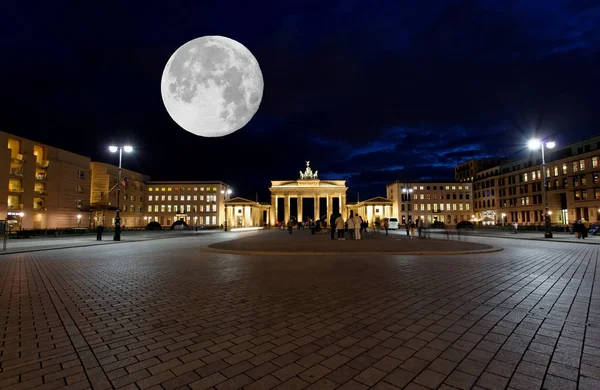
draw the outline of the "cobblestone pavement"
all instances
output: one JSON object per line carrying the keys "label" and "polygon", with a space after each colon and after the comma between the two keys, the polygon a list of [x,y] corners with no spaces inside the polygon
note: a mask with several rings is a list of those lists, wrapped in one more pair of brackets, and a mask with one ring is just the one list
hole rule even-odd
{"label": "cobblestone pavement", "polygon": [[0,351],[0,388],[6,390],[34,388],[103,389],[207,389],[370,389],[461,389],[476,388],[553,389],[600,389],[600,295],[596,284],[600,246],[487,238],[486,242],[506,248],[500,253],[445,257],[378,256],[274,257],[204,254],[199,248],[218,239],[219,235],[206,235],[193,239],[183,238],[9,255],[0,257],[0,311],[3,315]]}
{"label": "cobblestone pavement", "polygon": [[211,248],[233,251],[310,253],[370,253],[393,252],[399,253],[404,252],[454,252],[491,250],[492,246],[466,239],[466,236],[453,236],[451,240],[446,240],[444,235],[436,235],[428,240],[412,239],[396,234],[385,235],[385,232],[376,232],[370,231],[366,234],[363,233],[363,240],[351,240],[350,232],[346,232],[344,241],[332,240],[330,234],[322,234],[312,235],[309,230],[300,231],[296,230],[290,235],[287,230],[269,230],[256,235],[236,240],[225,241],[210,245]]}

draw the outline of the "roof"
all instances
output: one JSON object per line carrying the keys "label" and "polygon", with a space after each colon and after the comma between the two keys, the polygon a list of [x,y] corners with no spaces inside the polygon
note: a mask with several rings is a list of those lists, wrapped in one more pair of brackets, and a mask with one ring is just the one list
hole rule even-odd
{"label": "roof", "polygon": [[347,204],[347,206],[355,206],[357,207],[362,205],[371,204],[393,204],[393,201],[384,197],[379,196],[373,198],[362,201],[358,203],[352,204]]}
{"label": "roof", "polygon": [[255,206],[266,207],[270,207],[270,204],[262,204],[255,201],[252,201],[248,199],[240,197],[236,197],[223,202],[227,205],[242,205]]}

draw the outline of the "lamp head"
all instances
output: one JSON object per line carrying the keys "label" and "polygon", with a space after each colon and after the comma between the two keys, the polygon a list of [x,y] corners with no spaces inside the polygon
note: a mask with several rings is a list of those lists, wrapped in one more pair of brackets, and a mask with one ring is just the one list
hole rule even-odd
{"label": "lamp head", "polygon": [[528,141],[528,145],[527,143],[529,149],[538,149],[541,145],[541,143],[539,139],[532,139]]}
{"label": "lamp head", "polygon": [[552,141],[546,143],[546,147],[550,149],[554,148],[556,146],[556,142]]}
{"label": "lamp head", "polygon": [[83,217],[81,215],[77,215],[77,218],[80,219]]}
{"label": "lamp head", "polygon": [[118,151],[118,147],[113,145],[109,146],[109,151],[113,153],[117,152]]}
{"label": "lamp head", "polygon": [[133,152],[133,147],[129,145],[127,145],[123,147],[123,149],[126,153],[130,153]]}
{"label": "lamp head", "polygon": [[229,188],[227,191],[228,194],[231,194],[232,192],[231,188],[230,190]]}

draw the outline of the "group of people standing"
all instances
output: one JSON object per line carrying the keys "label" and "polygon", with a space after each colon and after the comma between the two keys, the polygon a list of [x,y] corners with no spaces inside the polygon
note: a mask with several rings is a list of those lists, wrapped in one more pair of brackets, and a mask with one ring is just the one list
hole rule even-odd
{"label": "group of people standing", "polygon": [[588,231],[590,226],[590,222],[582,218],[581,220],[578,220],[574,222],[572,228],[578,239],[584,239],[589,236],[588,235]]}
{"label": "group of people standing", "polygon": [[349,218],[345,221],[341,215],[342,214],[331,214],[330,220],[331,234],[331,239],[334,240],[336,231],[337,231],[337,240],[345,240],[344,234],[347,223],[348,230],[353,240],[362,240],[362,232],[367,230],[368,222],[363,221],[362,217],[358,214],[354,215],[354,211],[351,211]]}
{"label": "group of people standing", "polygon": [[415,230],[417,231],[418,237],[419,239],[423,239],[426,237],[423,233],[423,223],[422,219],[418,218],[413,222],[409,220],[405,225],[406,232],[408,236],[412,239],[413,238],[415,234]]}

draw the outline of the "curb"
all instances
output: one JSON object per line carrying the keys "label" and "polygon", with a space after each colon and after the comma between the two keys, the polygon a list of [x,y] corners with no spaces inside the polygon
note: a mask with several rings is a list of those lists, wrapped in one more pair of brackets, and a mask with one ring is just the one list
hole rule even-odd
{"label": "curb", "polygon": [[245,255],[278,256],[328,256],[351,255],[356,255],[407,256],[439,256],[443,255],[450,256],[463,255],[480,254],[493,253],[503,251],[504,248],[493,247],[489,249],[466,251],[434,251],[388,252],[279,252],[257,251],[250,251],[232,250],[213,248],[209,246],[201,248],[201,251],[205,252],[222,254]]}

